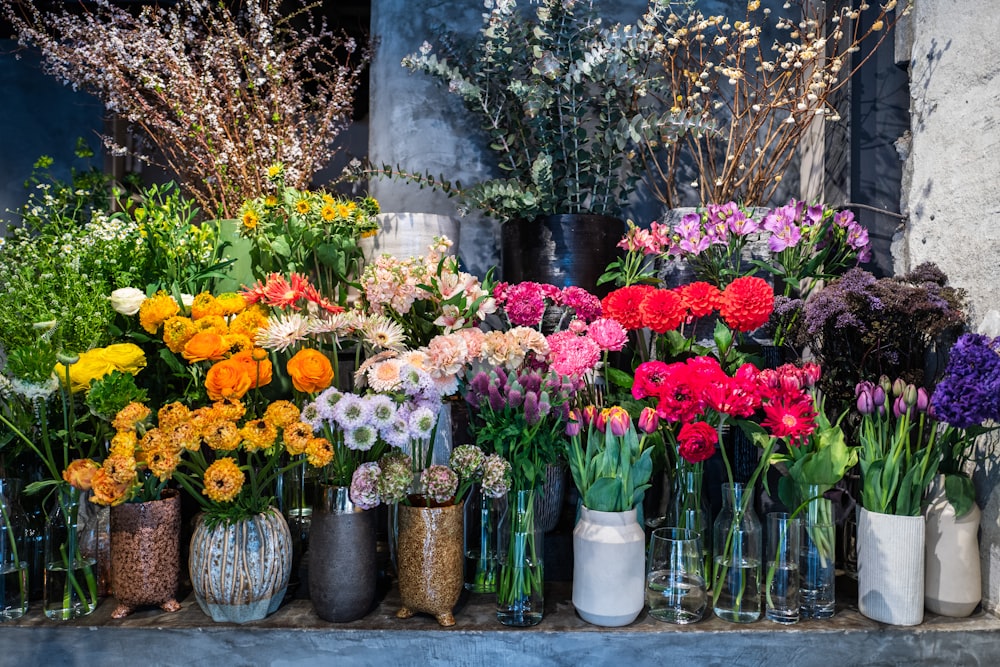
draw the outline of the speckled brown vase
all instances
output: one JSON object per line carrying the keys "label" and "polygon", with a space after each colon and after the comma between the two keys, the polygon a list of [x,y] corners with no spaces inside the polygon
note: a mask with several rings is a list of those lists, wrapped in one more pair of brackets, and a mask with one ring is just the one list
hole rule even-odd
{"label": "speckled brown vase", "polygon": [[398,582],[402,607],[396,615],[400,618],[408,618],[419,612],[432,614],[441,626],[452,626],[455,622],[452,611],[463,589],[463,503],[445,507],[423,507],[398,505]]}
{"label": "speckled brown vase", "polygon": [[180,606],[175,597],[177,592],[180,562],[180,548],[181,508],[180,495],[176,490],[166,489],[161,494],[161,500],[123,504],[111,508],[110,515],[111,549],[111,582],[113,592],[119,603],[112,614],[112,618],[123,618],[139,606],[154,605],[171,612],[179,610]]}

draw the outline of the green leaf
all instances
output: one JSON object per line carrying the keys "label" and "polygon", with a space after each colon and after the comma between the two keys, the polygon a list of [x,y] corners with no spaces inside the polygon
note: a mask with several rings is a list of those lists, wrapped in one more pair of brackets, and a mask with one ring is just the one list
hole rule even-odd
{"label": "green leaf", "polygon": [[958,474],[947,474],[945,477],[945,493],[948,500],[954,508],[957,519],[968,513],[974,505],[975,499],[975,488],[972,480],[964,475]]}
{"label": "green leaf", "polygon": [[605,376],[607,381],[612,384],[626,390],[631,390],[634,380],[633,376],[619,369],[611,367],[608,367],[604,369]]}

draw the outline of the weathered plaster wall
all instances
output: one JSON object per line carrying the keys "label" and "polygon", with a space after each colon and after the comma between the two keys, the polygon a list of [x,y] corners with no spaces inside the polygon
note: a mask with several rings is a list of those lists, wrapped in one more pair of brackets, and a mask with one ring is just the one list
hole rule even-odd
{"label": "weathered plaster wall", "polygon": [[[902,196],[902,210],[910,218],[894,244],[894,261],[897,272],[905,271],[925,261],[936,261],[954,284],[969,291],[972,322],[976,326],[989,310],[1000,308],[996,294],[1000,275],[1000,227],[995,221],[1000,211],[1000,164],[996,157],[1000,144],[1000,43],[996,38],[995,5],[989,0],[914,0],[910,57],[911,139]],[[984,605],[995,611],[1000,607],[1000,471],[994,463],[977,473],[976,483],[983,514],[981,526],[981,550],[984,579]]]}

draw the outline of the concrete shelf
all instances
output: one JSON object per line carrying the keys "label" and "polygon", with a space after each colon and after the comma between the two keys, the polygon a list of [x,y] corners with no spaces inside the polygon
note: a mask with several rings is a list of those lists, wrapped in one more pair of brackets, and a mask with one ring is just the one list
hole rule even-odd
{"label": "concrete shelf", "polygon": [[572,608],[568,582],[547,583],[545,619],[530,630],[507,628],[496,622],[493,596],[463,593],[455,613],[457,625],[441,629],[432,618],[423,614],[403,621],[394,617],[399,605],[395,587],[387,591],[371,614],[358,621],[337,625],[320,620],[307,599],[292,599],[266,620],[242,625],[214,623],[202,613],[192,595],[184,599],[181,611],[169,615],[151,607],[120,621],[109,618],[115,602],[106,598],[91,616],[66,623],[46,620],[36,604],[25,618],[0,626],[0,665],[95,665],[110,667],[142,665],[228,667],[232,665],[371,665],[381,667],[448,665],[596,665],[769,665],[798,667],[816,665],[1000,665],[1000,620],[983,612],[961,620],[928,615],[922,625],[909,628],[886,626],[863,617],[852,604],[844,604],[831,621],[809,621],[786,627],[763,620],[749,625],[734,625],[712,617],[690,626],[675,626],[655,621],[644,614],[631,625],[616,629],[598,628],[581,621]]}

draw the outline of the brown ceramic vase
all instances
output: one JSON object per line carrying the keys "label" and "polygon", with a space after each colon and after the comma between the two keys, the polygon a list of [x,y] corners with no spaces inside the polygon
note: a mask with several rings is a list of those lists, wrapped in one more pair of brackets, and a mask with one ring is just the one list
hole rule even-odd
{"label": "brown ceramic vase", "polygon": [[419,612],[427,613],[435,617],[439,624],[446,627],[455,623],[452,611],[464,587],[463,562],[463,504],[442,507],[426,507],[398,505],[398,582],[402,607],[396,615],[400,618],[408,618]]}
{"label": "brown ceramic vase", "polygon": [[161,500],[137,503],[128,503],[112,507],[110,513],[111,547],[111,580],[113,592],[119,603],[112,614],[112,618],[123,618],[140,606],[158,606],[165,611],[176,611],[181,608],[175,597],[177,592],[180,563],[180,545],[181,509],[180,494],[176,490],[166,489],[161,494]]}

